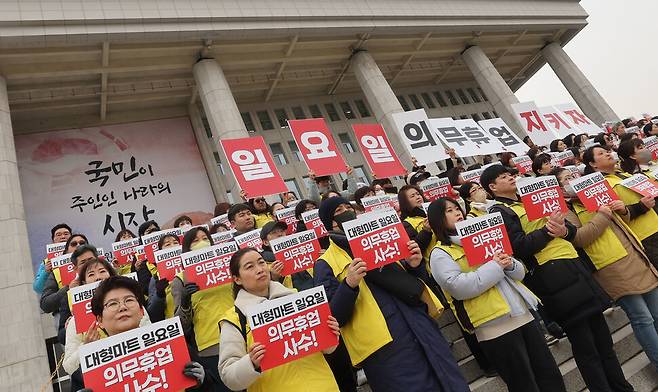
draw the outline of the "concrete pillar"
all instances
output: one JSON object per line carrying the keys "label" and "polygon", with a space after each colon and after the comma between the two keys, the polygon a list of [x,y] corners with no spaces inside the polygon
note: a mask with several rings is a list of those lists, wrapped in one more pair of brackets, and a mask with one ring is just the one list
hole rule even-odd
{"label": "concrete pillar", "polygon": [[26,223],[16,157],[5,79],[0,76],[0,236],[2,244],[0,248],[0,315],[0,332],[3,336],[0,340],[0,391],[40,391],[43,384],[47,390],[53,390],[49,384],[49,369],[37,298],[32,289],[34,274],[31,262]]}
{"label": "concrete pillar", "polygon": [[585,114],[592,120],[599,125],[607,121],[620,121],[617,115],[562,48],[559,43],[555,42],[549,44],[543,48],[541,53],[570,94]]}
{"label": "concrete pillar", "polygon": [[222,176],[216,162],[214,154],[214,149],[208,137],[200,114],[198,108],[194,105],[190,105],[189,110],[189,116],[199,150],[209,181],[216,203],[227,202],[226,188],[224,186]]}
{"label": "concrete pillar", "polygon": [[[227,160],[222,148],[218,146],[220,139],[233,139],[249,137],[249,134],[243,121],[229,85],[219,64],[213,59],[202,59],[193,66],[193,72],[201,101],[212,132],[213,139],[227,172],[231,172]],[[224,186],[232,192],[234,200],[240,200],[240,191],[233,175],[225,176]]]}
{"label": "concrete pillar", "polygon": [[351,61],[351,67],[362,90],[373,112],[378,123],[382,125],[386,131],[393,148],[396,152],[404,167],[410,170],[412,166],[410,155],[401,140],[392,117],[393,114],[404,111],[395,95],[372,56],[366,51],[360,51],[355,53]]}
{"label": "concrete pillar", "polygon": [[514,131],[518,135],[523,138],[528,135],[523,130],[523,126],[517,121],[515,113],[510,104],[518,103],[518,100],[508,85],[484,52],[479,46],[471,46],[462,53],[462,59],[489,100],[495,110],[498,114]]}

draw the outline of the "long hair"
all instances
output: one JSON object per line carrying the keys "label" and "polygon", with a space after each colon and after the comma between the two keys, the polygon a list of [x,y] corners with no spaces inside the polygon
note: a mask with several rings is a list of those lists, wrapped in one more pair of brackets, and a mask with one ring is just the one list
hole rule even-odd
{"label": "long hair", "polygon": [[594,151],[598,148],[603,149],[607,151],[607,149],[603,147],[596,145],[598,146],[593,146],[588,148],[583,154],[583,156],[582,160],[585,165],[584,175],[585,174],[591,174],[595,172],[596,170],[590,165],[595,162],[594,155]]}
{"label": "long hair", "polygon": [[463,216],[465,216],[464,212],[459,204],[454,199],[448,198],[439,198],[431,203],[428,209],[428,218],[430,226],[437,239],[442,245],[450,245],[450,240],[449,238],[450,234],[447,228],[446,221],[446,211],[448,203],[450,203],[457,207],[461,211]]}
{"label": "long hair", "polygon": [[620,159],[620,166],[623,171],[631,174],[635,172],[639,166],[638,162],[630,156],[635,155],[635,149],[640,146],[644,144],[641,139],[636,138],[629,140],[620,143],[617,152]]}
{"label": "long hair", "polygon": [[414,209],[411,205],[406,194],[410,190],[415,190],[423,197],[423,201],[425,201],[423,194],[419,187],[416,185],[404,185],[400,190],[398,194],[398,200],[401,214],[404,216],[414,216]]}

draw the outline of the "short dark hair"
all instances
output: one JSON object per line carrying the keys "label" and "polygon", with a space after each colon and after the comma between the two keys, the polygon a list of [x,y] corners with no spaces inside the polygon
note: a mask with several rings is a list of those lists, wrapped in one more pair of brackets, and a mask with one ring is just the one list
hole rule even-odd
{"label": "short dark hair", "polygon": [[354,194],[354,200],[358,205],[362,205],[361,203],[361,199],[364,198],[366,194],[370,192],[374,192],[372,187],[368,186],[364,186],[357,189]]}
{"label": "short dark hair", "polygon": [[194,227],[185,233],[182,244],[182,253],[190,251],[191,245],[197,235],[198,231],[203,231],[207,236],[211,246],[214,245],[211,234],[205,227],[201,226],[196,226],[198,227]]}
{"label": "short dark hair", "polygon": [[81,285],[87,283],[85,279],[86,271],[92,266],[99,264],[103,265],[110,275],[110,277],[118,275],[111,263],[104,258],[96,258],[93,260],[91,260],[84,264],[78,272],[79,279]]}
{"label": "short dark hair", "polygon": [[301,216],[306,210],[307,205],[310,204],[314,206],[316,208],[318,208],[318,204],[314,201],[309,199],[302,199],[295,207],[295,215],[298,220],[301,220],[302,218]]}
{"label": "short dark hair", "polygon": [[119,242],[121,238],[124,234],[130,234],[132,238],[134,238],[136,237],[134,233],[130,230],[129,229],[126,229],[119,231],[115,238],[115,242]]}
{"label": "short dark hair", "polygon": [[583,154],[583,158],[582,160],[586,167],[584,171],[585,175],[594,173],[596,171],[591,165],[594,161],[594,153],[595,149],[600,148],[605,150],[608,151],[606,148],[598,145],[594,145],[596,146],[589,147]]}
{"label": "short dark hair", "polygon": [[327,175],[325,176],[316,176],[314,181],[315,181],[316,184],[322,181],[326,181],[330,182],[332,181],[331,176]]}
{"label": "short dark hair", "polygon": [[72,232],[72,230],[70,226],[64,223],[62,223],[55,225],[51,230],[51,238],[54,242],[54,238],[56,231],[63,228],[68,230],[69,234],[73,233]]}
{"label": "short dark hair", "polygon": [[138,229],[138,233],[139,237],[140,237],[144,236],[147,229],[152,225],[154,225],[157,229],[157,231],[161,230],[157,222],[153,220],[149,220],[141,224]]}
{"label": "short dark hair", "polygon": [[123,288],[131,291],[136,298],[141,307],[145,306],[145,302],[143,292],[141,286],[136,280],[124,276],[120,276],[113,276],[101,282],[97,288],[91,301],[91,309],[94,316],[102,316],[105,298],[110,291],[117,289]]}
{"label": "short dark hair", "polygon": [[77,259],[81,254],[85,252],[90,251],[94,254],[94,257],[98,257],[98,252],[96,248],[92,245],[88,243],[85,244],[77,247],[75,251],[72,253],[71,258],[71,262],[75,265],[77,265]]}
{"label": "short dark hair", "polygon": [[64,250],[64,254],[65,252],[66,254],[70,244],[75,237],[80,237],[85,240],[85,243],[88,244],[89,242],[87,238],[84,234],[74,233],[72,233],[69,238],[66,242]]}
{"label": "short dark hair", "polygon": [[539,171],[545,163],[550,163],[552,158],[549,154],[543,153],[538,155],[533,159],[532,166],[532,171],[538,176],[540,175]]}
{"label": "short dark hair", "polygon": [[245,210],[249,210],[251,212],[252,210],[248,205],[243,203],[239,203],[232,206],[231,207],[228,211],[228,215],[227,215],[229,222],[231,222],[235,221],[235,215]]}
{"label": "short dark hair", "polygon": [[175,219],[173,226],[174,228],[178,228],[181,222],[187,221],[191,223],[190,224],[192,223],[192,219],[188,216],[186,215],[182,215]]}
{"label": "short dark hair", "polygon": [[551,152],[558,152],[558,145],[560,141],[564,141],[561,139],[556,139],[552,141],[549,146]]}
{"label": "short dark hair", "polygon": [[226,202],[220,202],[215,206],[214,211],[214,217],[216,217],[224,214],[228,212],[228,211],[231,207],[231,204]]}
{"label": "short dark hair", "polygon": [[170,233],[167,233],[160,238],[158,242],[158,249],[162,250],[162,247],[164,243],[165,239],[170,237],[175,239],[178,244],[180,244],[180,241],[178,236],[174,234]]}
{"label": "short dark hair", "polygon": [[[444,197],[436,200],[431,203],[428,208],[428,221],[433,232],[439,242],[444,245],[450,245],[450,234],[448,231],[446,224],[446,218],[445,213],[448,203],[451,203],[460,209],[460,210],[465,217],[464,212],[459,204],[453,199]],[[497,167],[502,165],[493,165]]]}
{"label": "short dark hair", "polygon": [[493,193],[490,188],[490,185],[495,182],[498,177],[503,174],[511,174],[509,169],[502,165],[493,165],[486,168],[482,173],[480,177],[480,184],[485,190],[488,194],[493,195]]}

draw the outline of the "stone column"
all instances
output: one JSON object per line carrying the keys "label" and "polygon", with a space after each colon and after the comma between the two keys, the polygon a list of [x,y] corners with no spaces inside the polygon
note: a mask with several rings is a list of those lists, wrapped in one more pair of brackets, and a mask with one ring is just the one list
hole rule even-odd
{"label": "stone column", "polygon": [[[233,139],[249,137],[249,134],[243,121],[229,85],[219,64],[213,59],[202,59],[193,66],[193,72],[201,101],[212,132],[212,136],[227,173],[231,171],[222,148],[218,146],[220,139]],[[224,187],[232,192],[234,200],[240,200],[240,191],[233,175],[225,177]]]}
{"label": "stone column", "polygon": [[559,43],[555,42],[547,45],[543,48],[541,53],[570,94],[586,115],[598,125],[602,124],[606,121],[620,121],[617,115],[572,60],[560,45]]}
{"label": "stone column", "polygon": [[518,103],[518,100],[508,85],[484,52],[479,46],[471,46],[462,53],[462,59],[473,75],[479,85],[500,117],[522,138],[528,135],[523,131],[523,126],[518,121],[515,113],[510,104]]}
{"label": "stone column", "polygon": [[[32,289],[34,274],[32,266],[21,190],[5,79],[0,76],[0,236],[2,243],[0,251],[0,332],[3,336],[0,340],[0,390],[13,391],[39,391],[44,384],[49,384],[49,369],[37,297]],[[50,391],[52,387],[48,385],[46,389]]]}
{"label": "stone column", "polygon": [[227,202],[226,188],[224,186],[222,176],[215,160],[214,152],[216,147],[213,147],[211,141],[207,136],[205,128],[200,114],[198,108],[194,105],[190,105],[189,110],[189,116],[199,150],[216,203]]}
{"label": "stone column", "polygon": [[404,167],[410,170],[412,166],[411,159],[408,152],[396,130],[396,126],[392,118],[393,114],[404,111],[399,102],[395,94],[386,80],[378,66],[370,54],[366,51],[360,51],[355,53],[351,61],[351,67],[362,90],[370,106],[374,113],[377,122],[381,124],[386,131],[393,148],[396,152]]}

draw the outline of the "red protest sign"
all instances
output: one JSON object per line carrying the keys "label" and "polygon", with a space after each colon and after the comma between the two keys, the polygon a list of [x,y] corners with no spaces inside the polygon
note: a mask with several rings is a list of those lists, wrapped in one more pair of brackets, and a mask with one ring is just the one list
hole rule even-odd
{"label": "red protest sign", "polygon": [[474,182],[479,183],[481,174],[482,174],[483,170],[484,169],[473,169],[475,170],[465,171],[461,173],[460,172],[460,176],[464,182]]}
{"label": "red protest sign", "polygon": [[338,344],[338,337],[332,332],[327,323],[328,318],[331,314],[326,294],[323,285],[283,297],[262,302],[249,308],[246,316],[252,333],[254,342],[259,342],[265,346],[265,354],[260,364],[261,370],[265,371],[272,368],[321,351],[334,346]]}
{"label": "red protest sign", "polygon": [[511,158],[512,162],[519,171],[519,174],[524,174],[528,173],[532,171],[532,161],[529,156],[524,155],[522,156]]}
{"label": "red protest sign", "polygon": [[220,141],[230,165],[232,171],[241,189],[251,198],[259,196],[264,196],[288,191],[288,190],[275,165],[271,155],[265,144],[264,140],[262,136],[251,137],[238,139],[225,139]]}
{"label": "red protest sign", "polygon": [[232,282],[232,277],[230,271],[230,259],[233,254],[238,251],[238,247],[235,242],[227,242],[194,251],[186,252],[182,254],[182,263],[184,270],[186,281],[196,283],[200,290],[227,284]]}
{"label": "red protest sign", "polygon": [[174,246],[172,247],[166,248],[154,252],[154,258],[158,273],[158,277],[161,279],[166,279],[171,282],[177,274],[183,271],[182,262],[182,246]]}
{"label": "red protest sign", "polygon": [[261,229],[259,228],[246,233],[239,235],[233,237],[240,249],[245,249],[243,248],[251,247],[255,248],[260,252],[263,246],[262,241],[260,237],[260,233]]}
{"label": "red protest sign", "polygon": [[557,180],[555,176],[544,176],[536,178],[526,178],[517,180],[517,189],[527,213],[528,220],[531,221],[544,217],[549,216],[556,211],[567,211],[567,206]]}
{"label": "red protest sign", "polygon": [[71,261],[72,254],[70,253],[56,257],[51,260],[51,264],[53,271],[57,270],[59,272],[62,285],[64,286],[68,285],[76,278],[77,274],[75,270],[75,267]]}
{"label": "red protest sign", "polygon": [[429,177],[420,184],[420,188],[426,200],[433,201],[443,197],[455,198],[455,195],[453,193],[453,189],[448,178]]}
{"label": "red protest sign", "polygon": [[504,224],[501,213],[497,212],[479,217],[457,222],[456,226],[457,232],[461,239],[461,243],[470,266],[476,266],[492,260],[497,252],[501,252],[512,256],[512,248]]}
{"label": "red protest sign", "polygon": [[112,250],[115,259],[118,264],[121,265],[129,264],[131,261],[131,257],[136,251],[135,247],[140,245],[140,238],[133,238],[126,240],[112,243]]}
{"label": "red protest sign", "polygon": [[373,174],[378,178],[384,178],[404,175],[406,171],[393,150],[385,132],[381,125],[377,124],[354,124],[352,127],[368,164]]}
{"label": "red protest sign", "polygon": [[574,155],[572,151],[568,150],[567,150],[563,152],[557,152],[552,155],[552,159],[551,159],[555,167],[561,167],[565,166],[565,162],[570,159],[574,159]]}
{"label": "red protest sign", "polygon": [[295,207],[290,207],[282,209],[276,211],[275,214],[276,219],[287,224],[286,235],[290,235],[296,231],[298,220],[295,215]]}
{"label": "red protest sign", "polygon": [[581,177],[580,171],[579,171],[578,167],[577,167],[573,165],[569,165],[562,167],[567,170],[571,173],[572,177],[573,178],[577,178]]}
{"label": "red protest sign", "polygon": [[101,282],[101,281],[95,282],[75,287],[69,290],[69,298],[71,306],[71,310],[72,314],[75,318],[76,333],[80,334],[85,333],[96,320],[96,319],[91,310],[91,300],[96,289]]}
{"label": "red protest sign", "polygon": [[81,366],[85,387],[95,391],[113,392],[136,391],[159,391],[164,390],[181,391],[196,385],[196,380],[183,375],[183,369],[190,358],[179,317],[176,317],[131,330],[86,344],[80,346],[79,353]]}
{"label": "red protest sign", "polygon": [[58,243],[54,243],[46,245],[46,254],[47,254],[46,258],[50,260],[54,258],[62,255],[64,251],[66,246],[66,242],[62,242]]}
{"label": "red protest sign", "polygon": [[213,233],[211,236],[214,244],[217,244],[225,242],[234,241],[234,233],[237,231],[233,229],[226,231]]}
{"label": "red protest sign", "polygon": [[643,196],[658,197],[658,187],[655,182],[650,180],[647,176],[638,173],[627,179],[621,181],[621,185],[626,187]]}
{"label": "red protest sign", "polygon": [[407,258],[411,254],[407,246],[409,238],[396,212],[392,210],[387,210],[363,214],[356,219],[342,224],[347,236],[354,258],[360,258],[366,262],[368,270],[381,267],[387,264]]}
{"label": "red protest sign", "polygon": [[366,212],[370,212],[378,210],[395,209],[397,202],[397,197],[393,195],[382,195],[380,196],[374,196],[362,198],[361,202]]}
{"label": "red protest sign", "polygon": [[569,183],[573,188],[585,208],[589,211],[597,211],[602,205],[608,205],[615,200],[619,200],[618,196],[612,189],[600,171],[571,180]]}
{"label": "red protest sign", "polygon": [[289,120],[288,123],[296,143],[309,169],[315,172],[315,176],[324,176],[347,171],[347,166],[341,155],[327,126],[323,118],[317,119]]}
{"label": "red protest sign", "polygon": [[320,255],[320,245],[314,230],[309,230],[269,241],[271,248],[277,261],[283,262],[284,266],[281,276],[287,276],[297,272],[312,268],[316,260]]}
{"label": "red protest sign", "polygon": [[313,210],[302,213],[302,220],[304,221],[306,228],[310,230],[314,230],[317,238],[322,238],[328,235],[326,228],[323,223],[320,219],[319,212],[318,208]]}
{"label": "red protest sign", "polygon": [[646,138],[642,139],[644,143],[646,149],[648,149],[652,154],[652,160],[654,160],[658,159],[658,137],[654,136],[651,136]]}
{"label": "red protest sign", "polygon": [[147,260],[153,264],[155,264],[154,252],[158,250],[158,243],[160,239],[166,234],[170,234],[174,235],[178,237],[180,242],[182,243],[182,228],[171,228],[148,234],[142,236],[142,243],[144,246],[144,253]]}

